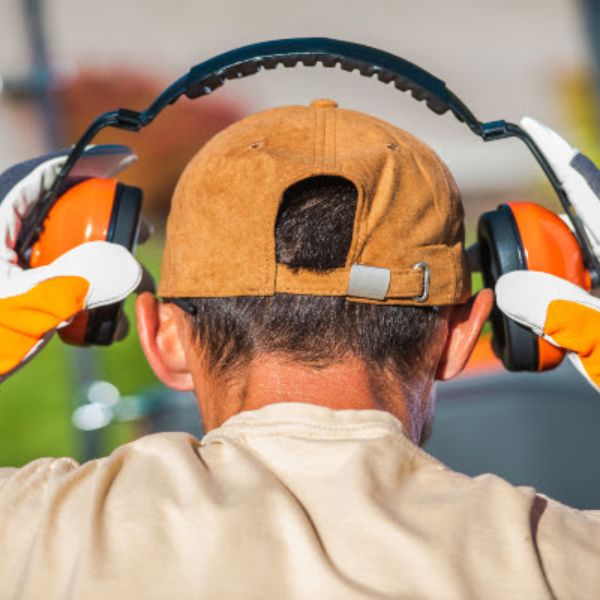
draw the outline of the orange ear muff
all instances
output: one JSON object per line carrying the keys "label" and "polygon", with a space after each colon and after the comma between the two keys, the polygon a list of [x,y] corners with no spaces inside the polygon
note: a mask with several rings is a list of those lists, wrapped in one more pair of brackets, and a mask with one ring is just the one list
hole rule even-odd
{"label": "orange ear muff", "polygon": [[[107,241],[120,244],[132,251],[136,242],[142,199],[141,189],[122,184],[112,179],[91,178],[76,183],[60,196],[45,219],[42,233],[32,247],[29,262],[30,268],[48,264],[72,248],[89,241]],[[58,331],[64,342],[76,345],[107,345],[113,343],[123,303],[111,305],[82,312],[74,318],[70,325]]]}
{"label": "orange ear muff", "polygon": [[[564,221],[553,212],[537,204],[528,202],[509,203],[518,228],[525,254],[525,259],[529,270],[546,272],[567,280],[587,290],[591,290],[591,280],[589,272],[584,267],[582,252],[574,235]],[[565,355],[564,351],[538,337],[538,371],[553,369],[561,363]]]}
{"label": "orange ear muff", "polygon": [[33,268],[49,264],[69,250],[86,242],[107,239],[116,190],[118,184],[116,180],[92,178],[74,185],[57,200],[44,222],[44,230],[32,248],[29,264]]}
{"label": "orange ear muff", "polygon": [[[514,202],[501,205],[495,210],[483,214],[480,218],[478,228],[482,273],[485,285],[493,289],[498,278],[505,273],[515,270],[532,270],[546,272],[568,280],[585,289],[591,289],[590,275],[585,268],[581,250],[574,235],[564,221],[553,212],[539,205],[528,202]],[[495,307],[491,317],[493,334],[492,343],[495,352],[507,369],[514,371],[542,371],[552,369],[559,365],[564,357],[564,351],[555,347],[522,326],[508,318]]]}

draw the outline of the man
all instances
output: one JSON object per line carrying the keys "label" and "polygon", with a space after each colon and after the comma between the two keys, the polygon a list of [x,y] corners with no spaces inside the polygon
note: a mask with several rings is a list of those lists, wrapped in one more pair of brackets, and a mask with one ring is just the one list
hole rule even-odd
{"label": "man", "polygon": [[[173,197],[159,290],[163,303],[147,292],[137,299],[137,318],[141,344],[157,376],[171,388],[195,391],[207,434],[201,442],[183,434],[158,434],[125,445],[109,457],[79,466],[70,459],[42,459],[23,468],[0,471],[0,597],[15,598],[501,598],[596,597],[600,589],[600,522],[591,514],[571,510],[526,488],[516,488],[492,474],[473,479],[449,470],[419,448],[431,427],[434,380],[454,378],[463,369],[494,303],[490,289],[470,297],[469,274],[463,242],[463,215],[456,184],[434,152],[409,134],[373,117],[338,108],[332,100],[317,100],[308,107],[284,107],[251,116],[220,133],[199,152],[184,171]],[[12,311],[3,328],[20,340],[19,351],[3,350],[5,373],[31,358],[40,340],[81,308],[100,305],[129,294],[140,276],[130,255],[108,257],[112,245],[81,246],[49,272],[19,271],[10,252],[20,218],[39,195],[41,172],[12,187],[3,204],[7,235],[4,285],[0,286],[0,316]],[[25,305],[31,314],[40,312],[39,286],[57,286],[44,305],[46,320],[32,333],[14,317]],[[94,254],[120,274],[102,281],[106,268],[88,266]]]}

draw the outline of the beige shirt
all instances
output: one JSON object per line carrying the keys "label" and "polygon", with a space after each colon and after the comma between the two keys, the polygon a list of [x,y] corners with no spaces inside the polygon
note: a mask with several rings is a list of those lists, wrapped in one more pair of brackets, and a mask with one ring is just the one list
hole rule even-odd
{"label": "beige shirt", "polygon": [[70,459],[40,459],[21,469],[0,469],[0,599],[187,599],[196,598],[317,599],[400,598],[470,599],[600,598],[600,514],[580,512],[543,497],[530,488],[516,488],[492,474],[471,478],[451,471],[407,440],[396,418],[381,411],[335,411],[306,404],[280,404],[237,415],[200,441],[181,433],[151,435],[121,447],[109,457],[79,466]]}

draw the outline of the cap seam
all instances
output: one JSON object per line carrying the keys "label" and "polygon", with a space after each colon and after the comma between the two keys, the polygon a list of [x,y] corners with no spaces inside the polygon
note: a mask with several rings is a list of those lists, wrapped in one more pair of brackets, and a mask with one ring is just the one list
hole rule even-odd
{"label": "cap seam", "polygon": [[317,169],[317,143],[318,121],[317,112],[313,110],[313,153],[312,162],[313,168]]}
{"label": "cap seam", "polygon": [[[447,250],[454,260],[457,260],[456,252],[452,246],[442,243],[436,243],[434,244],[426,244],[414,248],[423,251],[438,250]],[[402,266],[398,265],[394,266],[381,262],[377,264],[365,263],[370,265],[389,269],[392,271],[398,271],[412,268],[413,264],[407,264],[407,266]],[[290,178],[292,182],[290,186],[302,180],[306,174],[306,170],[298,170]],[[211,276],[215,273],[204,271],[195,270],[195,274],[198,276]],[[327,171],[320,173],[314,173],[314,171],[310,171],[310,173],[307,177],[322,175],[328,175]],[[171,238],[176,238],[181,236],[185,237],[185,235],[177,232],[175,232],[170,235]],[[344,178],[346,178],[345,173],[342,171]]]}
{"label": "cap seam", "polygon": [[327,115],[322,111],[317,111],[320,133],[319,146],[320,144],[319,153],[319,165],[321,169],[325,167],[325,140],[327,136],[327,124],[325,120]]}
{"label": "cap seam", "polygon": [[[432,203],[434,210],[438,223],[438,227],[443,230],[445,224],[445,220],[441,214],[439,209],[438,202],[437,193],[432,193]],[[432,178],[429,172],[425,169],[423,164],[420,159],[411,149],[411,155],[414,159],[421,173],[430,185],[432,181]],[[429,185],[430,189],[435,189],[435,186]],[[445,176],[444,181],[446,182]],[[434,166],[437,168],[437,165]]]}
{"label": "cap seam", "polygon": [[457,273],[456,266],[457,268],[456,261],[456,257],[453,257],[453,260],[450,261],[450,263],[452,274],[452,280],[454,283],[454,289],[449,289],[446,297],[447,301],[450,301],[451,297],[456,295],[456,287],[457,281],[456,277]]}
{"label": "cap seam", "polygon": [[363,185],[363,190],[362,199],[359,194],[358,202],[360,203],[360,208],[357,202],[357,209],[355,215],[355,227],[356,225],[355,237],[351,246],[351,254],[349,251],[348,258],[350,264],[358,262],[359,258],[359,250],[363,244],[363,233],[365,225],[365,215],[367,212],[367,197],[370,195]]}
{"label": "cap seam", "polygon": [[337,159],[337,116],[338,114],[336,108],[332,108],[333,120],[333,165],[336,169],[338,164]]}

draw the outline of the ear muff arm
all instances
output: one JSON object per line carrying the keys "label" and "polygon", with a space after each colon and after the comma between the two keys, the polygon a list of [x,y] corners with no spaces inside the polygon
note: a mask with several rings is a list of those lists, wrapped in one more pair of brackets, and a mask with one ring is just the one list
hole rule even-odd
{"label": "ear muff arm", "polygon": [[[375,76],[384,83],[394,82],[395,87],[403,91],[410,90],[415,99],[424,101],[431,110],[440,115],[450,110],[458,120],[463,122],[486,142],[515,136],[525,142],[550,180],[567,214],[571,215],[570,205],[551,167],[528,134],[518,126],[504,121],[480,122],[462,101],[448,89],[443,81],[405,59],[372,47],[328,38],[298,38],[263,42],[246,46],[221,54],[195,66],[184,76],[177,80],[162,93],[142,113],[124,109],[103,114],[95,120],[74,147],[52,187],[25,224],[28,236],[18,241],[17,252],[21,255],[26,252],[39,234],[44,220],[58,195],[65,179],[87,146],[99,131],[109,126],[132,131],[137,131],[152,122],[164,108],[175,102],[184,94],[193,99],[210,94],[227,80],[250,76],[264,69],[272,69],[278,66],[294,67],[299,63],[313,67],[319,62],[326,67],[334,67],[339,64],[343,70],[356,70],[365,77]],[[600,272],[600,266],[590,249],[583,227],[573,219],[576,233],[582,246],[593,277]]]}
{"label": "ear muff arm", "polygon": [[518,125],[503,121],[482,123],[482,138],[486,141],[515,137],[521,140],[528,148],[546,175],[556,193],[564,211],[573,226],[575,236],[582,251],[584,263],[590,274],[593,288],[600,286],[600,263],[587,236],[582,221],[577,215],[557,175],[539,146],[529,134]]}
{"label": "ear muff arm", "polygon": [[227,52],[197,65],[191,69],[184,81],[184,93],[191,99],[210,94],[227,80],[240,78],[252,75],[263,69],[273,69],[280,65],[293,68],[299,63],[311,67],[320,62],[324,67],[334,67],[339,64],[342,69],[349,71],[357,70],[360,75],[368,77],[375,76],[384,83],[393,82],[396,87],[403,91],[409,90],[417,100],[423,100],[431,110],[439,114],[451,110],[459,120],[477,121],[471,112],[446,87],[444,82],[411,62],[387,52],[371,47],[349,42],[325,38],[298,38],[269,41],[250,45]]}

